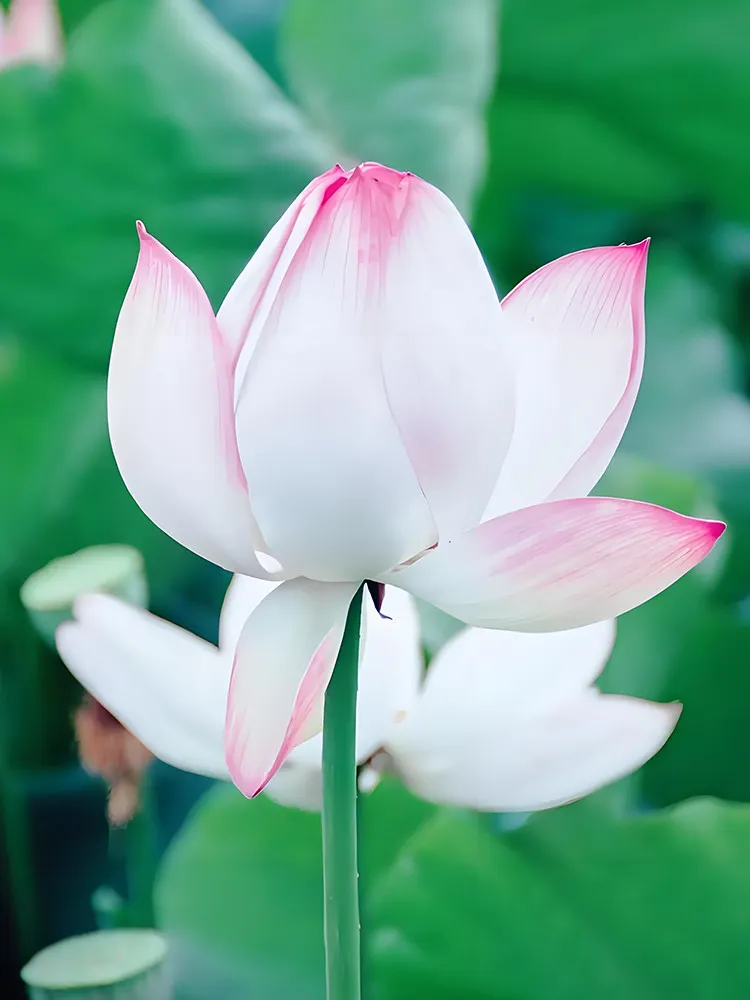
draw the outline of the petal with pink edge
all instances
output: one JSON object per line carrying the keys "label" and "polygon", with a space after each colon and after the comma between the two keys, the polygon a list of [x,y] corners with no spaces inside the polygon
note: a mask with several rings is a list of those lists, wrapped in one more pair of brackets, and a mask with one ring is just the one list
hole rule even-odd
{"label": "petal with pink edge", "polygon": [[372,307],[379,341],[388,400],[411,461],[443,538],[477,524],[491,495],[510,444],[514,421],[514,376],[500,329],[504,321],[494,286],[469,229],[450,200],[431,185],[407,174],[395,190],[404,203],[394,233],[382,232],[387,220],[377,220],[374,203],[370,215],[370,238],[376,241],[377,254],[368,264],[377,272],[368,278],[379,294]]}
{"label": "petal with pink edge", "polygon": [[484,519],[545,500],[588,495],[612,459],[630,416],[641,380],[645,345],[644,296],[648,241],[638,245],[598,248],[574,253],[548,264],[521,282],[503,301],[504,332],[516,375],[516,422],[511,445]]}
{"label": "petal with pink edge", "polygon": [[23,63],[37,63],[43,65],[55,65],[62,60],[63,52],[62,32],[58,7],[56,0],[12,0],[5,23],[0,20],[0,67]]}
{"label": "petal with pink edge", "polygon": [[438,529],[389,404],[380,356],[381,332],[403,303],[392,296],[385,268],[391,252],[399,242],[406,195],[400,175],[393,171],[359,168],[331,185],[281,283],[246,373],[237,408],[237,436],[258,523],[273,555],[289,570],[318,580],[360,580],[373,577],[435,543]]}
{"label": "petal with pink edge", "polygon": [[471,625],[522,631],[551,631],[572,628],[617,616],[646,601],[676,581],[706,556],[726,526],[722,523],[687,517],[657,506],[629,500],[593,497],[551,502],[513,512],[487,522],[428,553],[412,565],[398,569],[385,578]]}
{"label": "petal with pink edge", "polygon": [[109,595],[93,594],[80,597],[74,604],[74,619],[59,625],[56,635],[58,652],[73,676],[156,756],[178,768],[225,779],[229,776],[224,759],[223,729],[231,662],[209,643],[145,611]]}
{"label": "petal with pink edge", "polygon": [[[416,700],[424,669],[424,665],[420,642],[419,621],[413,597],[396,588],[387,588],[382,617],[378,614],[368,596],[364,597],[357,704],[356,759],[361,765],[383,746],[396,721],[409,711]],[[297,784],[302,789],[310,773],[317,772],[319,777],[322,767],[322,734],[317,734],[292,750],[285,764],[265,790],[283,804],[282,795],[291,803]],[[293,776],[285,774],[289,767],[297,773]],[[271,787],[285,789],[278,794]]]}
{"label": "petal with pink edge", "polygon": [[189,269],[139,225],[141,247],[137,266],[118,320],[109,368],[108,403],[110,436],[117,463],[128,489],[149,518],[187,548],[226,568],[265,578],[272,575],[261,566],[253,546],[262,544],[252,514],[234,434],[231,354],[221,335],[204,290]]}
{"label": "petal with pink edge", "polygon": [[282,584],[265,597],[249,617],[240,635],[231,679],[225,729],[226,759],[233,781],[246,796],[251,797],[259,793],[278,770],[291,751],[319,731],[322,725],[323,697],[335,664],[343,633],[348,608],[358,584],[323,584],[299,578]]}
{"label": "petal with pink edge", "polygon": [[270,310],[285,275],[329,189],[347,175],[338,165],[311,181],[268,233],[227,294],[217,314],[217,321],[223,335],[237,360],[235,375],[235,399],[239,393],[249,363]]}

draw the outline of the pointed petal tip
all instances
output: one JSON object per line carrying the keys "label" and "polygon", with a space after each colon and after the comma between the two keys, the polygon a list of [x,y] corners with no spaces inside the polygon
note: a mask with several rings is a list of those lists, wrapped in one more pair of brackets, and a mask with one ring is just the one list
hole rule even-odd
{"label": "pointed petal tip", "polygon": [[277,768],[265,775],[243,773],[242,766],[241,754],[234,752],[227,746],[225,756],[227,768],[233,782],[242,795],[249,799],[257,797],[264,789],[276,772]]}
{"label": "pointed petal tip", "polygon": [[703,522],[709,535],[712,539],[714,543],[723,535],[727,527],[727,523],[717,520],[704,520]]}

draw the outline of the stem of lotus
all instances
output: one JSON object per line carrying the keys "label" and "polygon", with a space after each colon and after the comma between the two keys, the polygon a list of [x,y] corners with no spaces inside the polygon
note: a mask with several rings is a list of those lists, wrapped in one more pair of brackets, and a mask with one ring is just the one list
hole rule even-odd
{"label": "stem of lotus", "polygon": [[361,588],[354,598],[348,612],[342,643],[325,699],[323,739],[323,853],[327,1000],[361,1000],[360,932],[357,857],[357,782],[355,744],[357,681],[361,620],[362,594]]}

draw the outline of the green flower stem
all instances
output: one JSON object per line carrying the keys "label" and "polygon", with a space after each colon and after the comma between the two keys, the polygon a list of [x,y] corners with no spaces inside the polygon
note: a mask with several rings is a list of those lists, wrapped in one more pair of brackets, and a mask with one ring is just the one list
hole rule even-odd
{"label": "green flower stem", "polygon": [[154,888],[158,863],[157,849],[158,831],[158,823],[153,782],[153,775],[147,770],[142,774],[140,808],[130,821],[125,830],[127,857],[127,870],[129,889],[128,916],[128,925],[132,927],[150,928],[155,926],[154,903]]}
{"label": "green flower stem", "polygon": [[323,853],[327,1000],[361,1000],[360,932],[357,857],[357,775],[355,750],[356,704],[362,598],[361,587],[349,607],[342,643],[325,699],[323,739]]}

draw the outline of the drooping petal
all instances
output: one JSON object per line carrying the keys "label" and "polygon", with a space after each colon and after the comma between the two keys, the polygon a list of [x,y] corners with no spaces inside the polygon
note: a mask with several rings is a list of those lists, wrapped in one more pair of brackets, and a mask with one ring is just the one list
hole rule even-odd
{"label": "drooping petal", "polygon": [[237,411],[238,441],[258,523],[272,553],[293,572],[324,580],[359,580],[371,578],[435,543],[437,528],[391,410],[385,385],[381,355],[382,332],[404,306],[390,294],[387,263],[401,239],[408,194],[403,176],[391,171],[360,168],[332,184],[285,274],[245,376]]}
{"label": "drooping petal", "polygon": [[23,63],[37,63],[43,65],[55,65],[61,61],[63,53],[63,43],[59,12],[56,0],[12,0],[5,23],[0,23],[0,67]]}
{"label": "drooping petal", "polygon": [[[423,672],[423,661],[420,644],[419,622],[413,597],[396,588],[387,588],[383,610],[384,617],[380,616],[366,595],[363,604],[363,621],[360,646],[360,660],[357,707],[356,758],[360,765],[382,747],[397,721],[409,711],[416,700]],[[283,766],[264,790],[281,804],[312,810],[320,807],[322,756],[322,735],[318,733],[292,750]]]}
{"label": "drooping petal", "polygon": [[545,500],[587,495],[605,471],[626,427],[640,384],[644,354],[644,292],[648,241],[638,245],[598,248],[574,253],[546,265],[524,280],[503,300],[504,328],[516,376],[516,419],[512,442],[484,519]]}
{"label": "drooping petal", "polygon": [[369,266],[377,268],[375,282],[381,300],[374,304],[388,399],[414,468],[443,538],[477,524],[492,493],[511,440],[514,414],[514,379],[501,328],[504,320],[492,282],[468,227],[450,200],[430,185],[409,174],[400,181],[394,195],[404,200],[398,222],[377,219],[377,204],[371,205],[370,230],[375,244]]}
{"label": "drooping petal", "polygon": [[301,577],[282,584],[261,601],[244,626],[237,645],[228,701],[225,734],[227,763],[234,782],[245,795],[251,797],[260,792],[277,771],[293,748],[311,737],[321,729],[323,697],[335,663],[350,602],[358,584],[319,584]]}
{"label": "drooping petal", "polygon": [[726,526],[721,523],[687,517],[658,506],[621,499],[590,497],[536,505],[493,519],[424,555],[421,559],[386,576],[385,581],[397,584],[468,624],[521,631],[549,631],[573,628],[622,614],[664,590],[705,557]]}
{"label": "drooping petal", "polygon": [[158,757],[179,768],[218,777],[228,778],[223,745],[223,730],[231,663],[213,645],[147,612],[106,594],[90,594],[78,598],[74,606],[75,619],[59,625],[56,635],[57,647],[63,662],[84,687]]}
{"label": "drooping petal", "polygon": [[457,711],[449,722],[436,726],[416,716],[408,718],[389,749],[399,774],[415,794],[434,802],[493,812],[528,811],[549,808],[571,802],[638,769],[660,749],[677,723],[681,706],[658,704],[634,698],[604,695],[591,688],[556,712],[534,718],[506,717],[503,713],[468,716]]}
{"label": "drooping petal", "polygon": [[552,709],[589,687],[601,673],[612,651],[616,630],[614,620],[606,620],[585,626],[558,632],[528,633],[482,628],[464,628],[446,643],[432,660],[419,699],[419,711],[439,715],[465,710],[474,714],[477,702],[489,699],[513,716]]}
{"label": "drooping petal", "polygon": [[613,621],[560,633],[524,634],[468,628],[448,642],[432,661],[422,695],[410,713],[395,728],[386,748],[397,770],[416,794],[432,801],[491,811],[533,810],[563,804],[630,773],[658,751],[675,726],[681,707],[601,694],[590,685],[606,663],[614,636]]}
{"label": "drooping petal", "polygon": [[230,582],[222,605],[219,624],[219,649],[233,656],[242,629],[249,616],[263,599],[278,585],[272,582],[235,574]]}
{"label": "drooping petal", "polygon": [[109,371],[108,398],[110,436],[117,463],[127,487],[149,518],[183,545],[223,567],[264,578],[271,576],[260,564],[253,547],[262,543],[253,519],[234,434],[231,355],[221,335],[204,290],[189,269],[139,226],[141,245],[137,266],[117,323]]}

